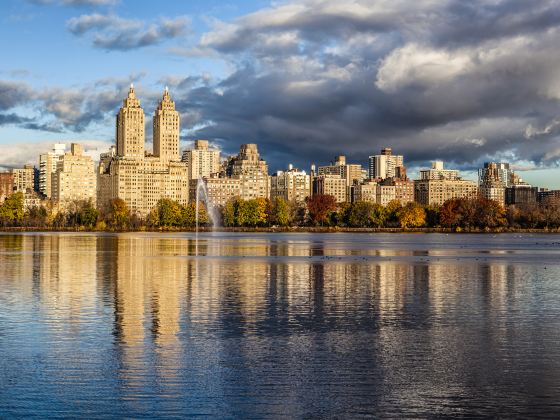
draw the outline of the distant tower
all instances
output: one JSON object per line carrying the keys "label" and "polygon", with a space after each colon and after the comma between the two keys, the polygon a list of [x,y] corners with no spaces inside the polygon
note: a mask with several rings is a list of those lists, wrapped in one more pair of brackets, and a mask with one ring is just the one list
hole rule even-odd
{"label": "distant tower", "polygon": [[161,161],[179,161],[179,127],[180,121],[179,114],[175,109],[175,103],[171,99],[169,93],[168,88],[166,87],[162,98],[154,114],[153,121],[153,137],[154,155],[160,158]]}
{"label": "distant tower", "polygon": [[140,105],[140,101],[136,98],[133,85],[131,84],[127,98],[124,99],[123,104],[118,113],[116,119],[117,154],[120,156],[138,158],[144,158],[145,137],[144,118],[145,120],[144,112]]}

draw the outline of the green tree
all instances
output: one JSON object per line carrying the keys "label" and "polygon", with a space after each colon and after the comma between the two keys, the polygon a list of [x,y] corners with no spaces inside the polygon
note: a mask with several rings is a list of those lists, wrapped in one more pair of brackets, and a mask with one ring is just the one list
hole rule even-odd
{"label": "green tree", "polygon": [[3,225],[18,225],[22,223],[24,215],[24,198],[23,193],[19,192],[11,195],[6,198],[0,207],[0,220]]}
{"label": "green tree", "polygon": [[287,201],[280,197],[276,197],[272,202],[272,206],[270,218],[270,222],[277,225],[282,226],[288,226],[290,223],[290,205]]}
{"label": "green tree", "polygon": [[349,209],[348,213],[347,222],[348,226],[355,227],[369,227],[373,226],[373,220],[374,204],[370,202],[360,201],[352,203]]}
{"label": "green tree", "polygon": [[96,225],[99,216],[99,212],[93,205],[92,201],[88,201],[83,203],[81,207],[78,211],[77,216],[78,223],[83,226],[92,227]]}
{"label": "green tree", "polygon": [[183,218],[183,209],[181,205],[177,202],[173,200],[167,198],[163,198],[158,201],[157,205],[156,205],[159,217],[159,225],[164,227],[179,226],[182,224]]}
{"label": "green tree", "polygon": [[222,207],[222,221],[224,226],[229,227],[235,226],[237,221],[236,217],[237,199],[231,199]]}

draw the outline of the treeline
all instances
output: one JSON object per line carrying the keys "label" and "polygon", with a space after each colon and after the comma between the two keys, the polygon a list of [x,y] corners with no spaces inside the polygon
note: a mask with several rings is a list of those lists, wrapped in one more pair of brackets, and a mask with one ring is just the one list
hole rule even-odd
{"label": "treeline", "polygon": [[[454,199],[446,201],[442,206],[422,206],[416,203],[401,204],[395,200],[384,206],[369,202],[361,202],[337,204],[331,195],[314,195],[304,203],[288,202],[280,198],[271,200],[260,198],[249,200],[234,199],[212,213],[211,218],[203,204],[199,204],[199,226],[215,226],[257,228],[298,226],[303,227],[398,228],[404,229],[417,228],[445,228],[457,231],[472,231],[518,229],[560,229],[560,200],[549,200],[540,204],[529,204],[504,207],[496,202],[479,197],[475,199]],[[169,199],[161,199],[147,217],[142,218],[132,213],[123,199],[114,199],[104,211],[97,210],[91,202],[81,201],[68,204],[64,211],[60,211],[48,201],[43,205],[24,210],[23,195],[18,193],[10,196],[0,206],[0,226],[46,229],[119,230],[168,229],[194,228],[196,222],[196,206],[193,202],[185,206]]]}

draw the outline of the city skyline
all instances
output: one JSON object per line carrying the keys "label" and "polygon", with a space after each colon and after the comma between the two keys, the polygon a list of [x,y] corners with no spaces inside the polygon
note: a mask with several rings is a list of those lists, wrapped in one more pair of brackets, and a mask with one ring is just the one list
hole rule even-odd
{"label": "city skyline", "polygon": [[[100,153],[115,141],[112,122],[121,98],[131,82],[135,82],[146,109],[153,109],[165,84],[171,87],[181,115],[181,151],[197,138],[208,139],[226,154],[234,154],[242,143],[257,143],[273,172],[290,164],[305,169],[312,163],[321,164],[344,152],[350,161],[366,165],[367,157],[388,144],[407,158],[411,176],[438,158],[476,178],[475,169],[487,161],[508,161],[529,183],[559,189],[558,80],[554,45],[558,42],[557,1],[540,2],[538,6],[510,1],[492,2],[478,1],[466,6],[460,2],[351,2],[343,7],[329,0],[274,3],[263,1],[244,1],[227,4],[217,1],[156,5],[143,1],[89,0],[5,1],[0,43],[8,58],[0,63],[0,166],[24,166],[38,150],[56,142],[77,142]],[[148,123],[146,137],[151,140],[151,128]]]}

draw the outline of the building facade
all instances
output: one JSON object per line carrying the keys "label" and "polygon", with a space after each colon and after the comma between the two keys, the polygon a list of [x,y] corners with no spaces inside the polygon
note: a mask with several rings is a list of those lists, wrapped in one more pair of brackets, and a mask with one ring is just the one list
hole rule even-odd
{"label": "building facade", "polygon": [[198,183],[201,179],[205,185],[208,203],[211,207],[223,207],[228,201],[241,197],[241,183],[239,179],[227,177],[206,177],[199,179],[190,180],[190,190],[189,197],[190,201],[196,201],[196,192]]}
{"label": "building facade", "polygon": [[401,175],[398,168],[403,167],[403,155],[392,155],[392,148],[383,148],[380,155],[369,156],[369,179],[382,179],[395,177]]}
{"label": "building facade", "polygon": [[346,180],[338,175],[319,175],[313,179],[313,195],[329,195],[334,196],[337,203],[342,203],[347,201],[347,195],[348,189],[346,184]]}
{"label": "building facade", "polygon": [[14,176],[12,172],[5,171],[7,172],[0,172],[0,204],[9,196],[14,193]]}
{"label": "building facade", "polygon": [[474,198],[478,196],[478,186],[476,182],[460,178],[457,170],[448,170],[444,169],[443,162],[437,161],[432,163],[432,168],[420,171],[421,179],[414,181],[415,185],[415,201],[423,205],[442,205],[446,200],[457,198]]}
{"label": "building facade", "polygon": [[58,142],[49,153],[39,155],[39,191],[45,198],[51,198],[52,194],[52,178],[57,169],[58,162],[65,153],[66,145]]}
{"label": "building facade", "polygon": [[537,203],[538,195],[538,187],[533,187],[530,185],[513,185],[506,188],[505,191],[505,201],[506,205],[514,205],[533,204]]}
{"label": "building facade", "polygon": [[182,161],[186,163],[189,170],[189,175],[190,179],[197,179],[205,177],[209,177],[213,174],[220,172],[220,151],[214,148],[210,148],[208,140],[195,140],[193,149],[184,150],[182,157]]}
{"label": "building facade", "polygon": [[24,165],[24,168],[17,168],[13,170],[14,178],[14,192],[21,192],[25,193],[34,191],[36,182],[35,177],[35,168],[31,165]]}
{"label": "building facade", "polygon": [[73,201],[91,201],[95,206],[97,193],[96,185],[97,181],[93,159],[89,156],[83,154],[83,148],[78,144],[72,142],[70,153],[66,153],[58,160],[56,172],[52,175],[52,198],[59,206],[63,208]]}
{"label": "building facade", "polygon": [[306,198],[311,195],[311,176],[305,173],[307,172],[296,169],[290,166],[287,171],[279,171],[270,177],[271,187],[270,199],[281,198],[287,201],[304,202]]}

